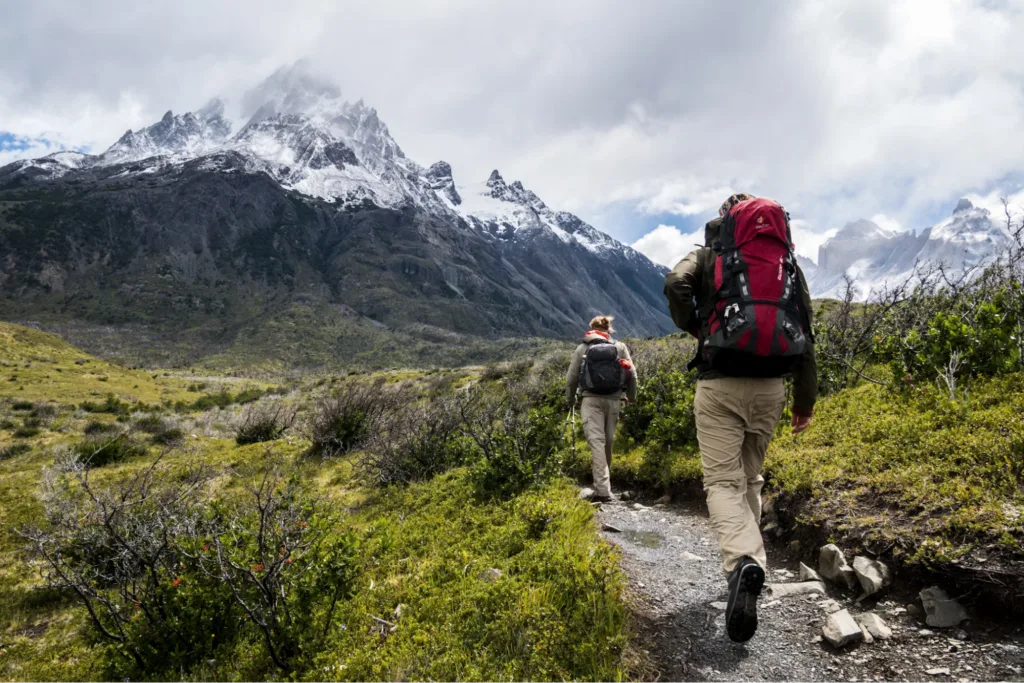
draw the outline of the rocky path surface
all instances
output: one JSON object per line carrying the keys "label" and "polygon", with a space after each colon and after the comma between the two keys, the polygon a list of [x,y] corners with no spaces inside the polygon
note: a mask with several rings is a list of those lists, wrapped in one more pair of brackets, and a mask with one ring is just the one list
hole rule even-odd
{"label": "rocky path surface", "polygon": [[[917,615],[912,593],[899,599],[883,594],[882,600],[855,604],[855,596],[828,584],[826,594],[781,595],[784,589],[765,590],[759,605],[759,630],[747,644],[733,644],[726,636],[724,618],[726,587],[716,544],[703,506],[652,505],[618,501],[602,505],[598,515],[606,539],[622,548],[622,565],[628,576],[632,603],[640,632],[638,640],[656,666],[653,676],[661,680],[840,680],[863,681],[881,680],[934,681],[1024,680],[1024,629],[967,622],[952,630],[927,627]],[[892,631],[891,637],[836,649],[821,638],[822,628],[830,613],[846,608],[855,616],[871,611],[881,617]],[[770,548],[767,584],[798,582],[797,568],[772,555]]]}

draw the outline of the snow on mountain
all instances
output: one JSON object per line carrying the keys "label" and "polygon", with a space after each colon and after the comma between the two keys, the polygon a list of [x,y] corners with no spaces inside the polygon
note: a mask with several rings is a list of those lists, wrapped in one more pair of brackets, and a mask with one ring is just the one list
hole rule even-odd
{"label": "snow on mountain", "polygon": [[805,271],[813,295],[819,297],[842,296],[847,275],[855,279],[861,298],[886,286],[902,282],[909,279],[918,263],[943,264],[954,268],[971,267],[994,261],[1002,254],[1007,243],[1007,235],[986,209],[973,206],[969,200],[961,199],[950,217],[919,234],[883,229],[871,221],[862,219],[846,225],[820,247],[818,261],[812,272]]}
{"label": "snow on mountain", "polygon": [[361,101],[347,102],[338,87],[313,75],[308,64],[301,62],[277,71],[241,97],[241,111],[247,122],[233,135],[223,102],[216,98],[197,111],[178,114],[168,111],[157,123],[136,131],[129,130],[103,154],[92,156],[66,152],[4,168],[4,175],[26,173],[34,179],[59,177],[73,169],[119,167],[118,178],[190,165],[209,170],[241,170],[269,175],[287,189],[342,205],[361,205],[367,201],[381,207],[398,209],[411,205],[465,224],[495,239],[520,241],[539,238],[554,238],[597,254],[613,251],[633,260],[646,258],[569,213],[554,211],[518,181],[507,184],[496,170],[484,183],[457,187],[447,162],[438,162],[426,169],[406,156],[375,109]]}
{"label": "snow on mountain", "polygon": [[176,156],[188,159],[216,150],[227,139],[231,129],[230,124],[224,117],[224,106],[219,100],[214,100],[195,113],[189,112],[182,115],[174,115],[172,111],[167,111],[160,121],[146,128],[134,132],[129,130],[113,145],[96,159],[96,164],[107,165],[141,160],[157,156]]}
{"label": "snow on mountain", "polygon": [[461,200],[458,204],[450,204],[469,224],[504,239],[513,239],[536,232],[548,232],[564,242],[574,242],[595,253],[610,249],[632,250],[597,230],[570,213],[553,211],[533,192],[525,188],[519,180],[508,185],[498,171],[494,170],[486,182],[457,188],[457,193]]}

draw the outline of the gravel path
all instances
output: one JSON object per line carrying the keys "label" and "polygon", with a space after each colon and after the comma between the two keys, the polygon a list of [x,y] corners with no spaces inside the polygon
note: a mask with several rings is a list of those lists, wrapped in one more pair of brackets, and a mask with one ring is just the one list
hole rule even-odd
{"label": "gravel path", "polygon": [[[878,604],[856,605],[852,597],[830,586],[828,596],[806,595],[775,597],[766,589],[759,604],[759,630],[747,644],[733,644],[725,634],[724,613],[726,585],[716,544],[703,505],[688,507],[615,502],[603,505],[597,517],[605,527],[604,538],[622,548],[622,565],[628,576],[633,610],[638,622],[640,646],[647,650],[657,669],[653,677],[663,680],[918,680],[941,681],[980,680],[1024,680],[1024,631],[1019,627],[997,627],[981,623],[965,623],[964,628],[949,630],[929,629],[906,610],[911,597],[882,599]],[[830,606],[821,604],[831,598],[855,615],[870,609],[879,614],[894,631],[891,639],[859,644],[837,651],[819,639]],[[798,568],[775,558],[770,547],[768,583],[796,582]]]}

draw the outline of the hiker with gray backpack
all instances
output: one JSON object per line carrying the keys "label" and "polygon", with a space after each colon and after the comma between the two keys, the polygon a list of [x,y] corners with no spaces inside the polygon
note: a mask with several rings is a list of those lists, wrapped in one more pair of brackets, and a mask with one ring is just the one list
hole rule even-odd
{"label": "hiker with gray backpack", "polygon": [[766,553],[760,531],[762,466],[769,443],[788,400],[784,377],[793,377],[792,428],[794,435],[809,427],[817,394],[817,371],[812,332],[812,313],[810,295],[794,251],[788,213],[775,201],[743,194],[731,195],[705,229],[705,246],[690,253],[665,278],[665,293],[675,325],[697,338],[697,353],[688,368],[698,370],[694,409],[710,521],[716,533],[728,582],[726,625],[729,637],[738,643],[751,639],[757,628],[756,604],[765,580]]}
{"label": "hiker with gray backpack", "polygon": [[592,453],[593,486],[595,490],[594,501],[607,502],[612,500],[610,477],[613,438],[623,399],[632,401],[636,399],[637,383],[636,371],[626,344],[613,340],[612,316],[597,316],[591,320],[590,328],[573,354],[566,380],[566,398],[570,407],[574,409],[578,393],[582,395],[580,406],[584,434]]}

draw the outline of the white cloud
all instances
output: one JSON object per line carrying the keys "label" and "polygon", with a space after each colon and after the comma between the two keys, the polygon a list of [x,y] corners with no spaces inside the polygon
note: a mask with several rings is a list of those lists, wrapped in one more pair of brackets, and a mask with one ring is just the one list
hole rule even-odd
{"label": "white cloud", "polygon": [[822,232],[816,232],[806,221],[799,219],[792,219],[790,223],[792,237],[797,254],[805,257],[817,263],[819,247],[828,239],[836,234],[839,229],[835,228]]}
{"label": "white cloud", "polygon": [[671,268],[675,265],[690,252],[704,244],[703,231],[683,234],[676,226],[660,225],[632,244],[633,248],[642,253],[656,263]]}
{"label": "white cloud", "polygon": [[[1001,180],[1024,171],[1024,5],[1018,0],[849,0],[764,3],[753,0],[644,3],[640,8],[610,0],[522,0],[511,4],[464,0],[406,3],[398,15],[390,4],[309,0],[298,10],[287,4],[262,3],[257,11],[241,0],[183,0],[170,4],[107,0],[79,3],[37,0],[6,7],[0,35],[0,129],[32,137],[59,130],[68,144],[104,149],[125,131],[155,122],[166,109],[193,109],[215,94],[233,97],[279,66],[306,55],[337,80],[345,93],[375,105],[408,155],[424,164],[445,158],[463,183],[485,178],[493,167],[521,180],[553,206],[595,216],[614,203],[632,203],[642,212],[709,217],[732,188],[777,198],[817,232],[878,212],[920,230],[920,216],[964,193],[989,194]],[[727,25],[731,40],[720,40]]]}
{"label": "white cloud", "polygon": [[884,230],[892,232],[906,232],[898,220],[884,214],[874,214],[870,220]]}

